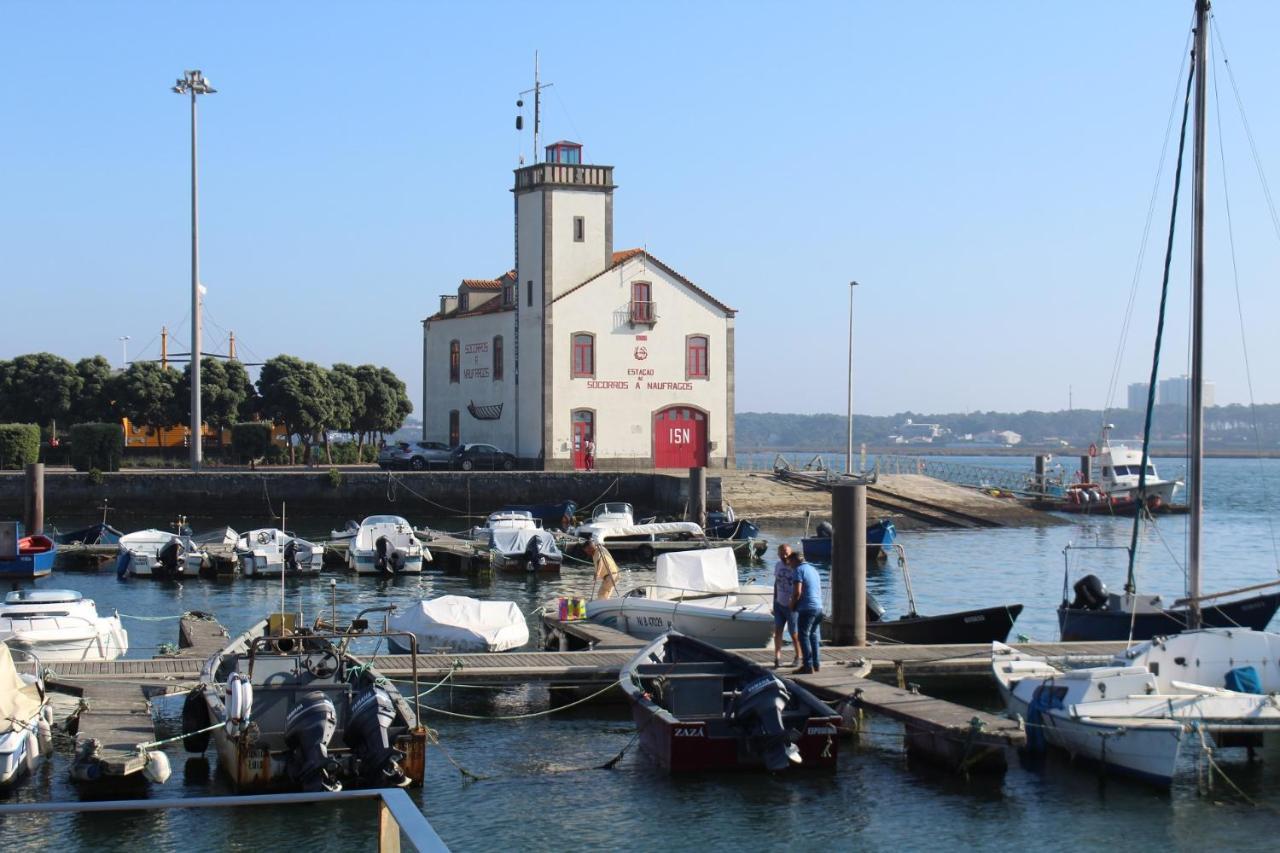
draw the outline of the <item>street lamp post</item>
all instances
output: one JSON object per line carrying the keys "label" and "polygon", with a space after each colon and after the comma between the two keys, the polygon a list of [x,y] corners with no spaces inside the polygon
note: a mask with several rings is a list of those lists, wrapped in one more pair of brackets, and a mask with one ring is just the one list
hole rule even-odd
{"label": "street lamp post", "polygon": [[853,473],[852,463],[854,442],[853,435],[853,408],[852,404],[853,386],[853,300],[854,288],[859,285],[857,281],[850,281],[848,348],[847,431],[846,474]]}
{"label": "street lamp post", "polygon": [[177,94],[190,96],[191,116],[191,223],[192,231],[191,294],[192,304],[191,311],[192,329],[191,333],[190,376],[191,393],[190,412],[190,464],[193,471],[200,470],[202,459],[202,434],[200,363],[202,353],[201,326],[201,306],[199,276],[198,231],[197,128],[197,96],[217,92],[199,69],[185,71],[183,78],[178,79],[171,90]]}
{"label": "street lamp post", "polygon": [[127,335],[118,338],[122,346],[122,361],[121,366],[122,370],[127,368],[127,343],[131,338]]}

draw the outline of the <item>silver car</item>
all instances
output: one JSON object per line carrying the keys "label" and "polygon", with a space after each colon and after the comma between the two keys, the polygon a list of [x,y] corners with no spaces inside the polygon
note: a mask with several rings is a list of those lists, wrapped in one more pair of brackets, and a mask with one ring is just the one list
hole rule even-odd
{"label": "silver car", "polygon": [[391,467],[398,468],[406,468],[419,471],[435,467],[442,468],[450,467],[452,455],[452,448],[443,442],[420,441],[405,444],[398,448],[391,461]]}

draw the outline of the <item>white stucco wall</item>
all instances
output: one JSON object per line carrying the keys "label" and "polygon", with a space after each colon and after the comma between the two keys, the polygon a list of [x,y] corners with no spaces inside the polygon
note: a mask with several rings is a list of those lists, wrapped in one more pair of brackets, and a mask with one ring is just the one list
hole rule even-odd
{"label": "white stucco wall", "polygon": [[[546,191],[553,192],[551,217],[552,237],[552,277],[551,286],[553,298],[597,274],[610,265],[612,259],[606,257],[606,193],[581,191],[557,187]],[[580,243],[574,240],[574,217],[583,217],[584,239]]]}
{"label": "white stucco wall", "polygon": [[[603,464],[610,457],[650,459],[652,455],[652,422],[654,411],[681,403],[705,410],[708,415],[708,440],[715,443],[709,459],[723,458],[727,448],[728,342],[729,321],[724,312],[639,256],[555,302],[553,314],[553,459],[570,459],[571,410],[581,408],[595,409],[596,451]],[[650,281],[658,318],[656,324],[631,326],[627,317],[633,280]],[[576,332],[595,333],[595,379],[572,378],[572,336]],[[686,379],[686,337],[704,333],[709,339],[709,379]]]}
{"label": "white stucco wall", "polygon": [[[449,411],[455,409],[459,411],[460,440],[465,443],[472,442],[490,443],[511,451],[515,442],[515,421],[513,403],[513,366],[512,339],[514,312],[504,312],[426,322],[424,334],[423,422],[425,440],[447,441],[449,437]],[[502,417],[498,420],[477,420],[468,412],[467,406],[472,400],[479,406],[503,403]],[[504,356],[503,380],[493,380],[493,337],[503,336]],[[449,382],[450,342],[456,338],[461,348],[460,382]]]}

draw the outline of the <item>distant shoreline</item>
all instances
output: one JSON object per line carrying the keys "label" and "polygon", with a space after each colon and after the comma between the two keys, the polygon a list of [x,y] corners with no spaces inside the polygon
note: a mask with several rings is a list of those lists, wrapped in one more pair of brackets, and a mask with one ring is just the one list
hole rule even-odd
{"label": "distant shoreline", "polygon": [[[867,455],[920,456],[1033,457],[1046,452],[1056,457],[1078,457],[1086,454],[1088,449],[1021,446],[1005,448],[987,447],[976,448],[938,447],[915,445],[890,445],[886,446],[866,446]],[[1280,450],[1260,450],[1206,449],[1203,455],[1207,458],[1280,458]],[[778,453],[845,454],[845,448],[818,449],[808,448],[759,447],[746,449],[739,447],[735,453]],[[1186,451],[1166,448],[1152,448],[1150,455],[1157,458],[1186,458]]]}

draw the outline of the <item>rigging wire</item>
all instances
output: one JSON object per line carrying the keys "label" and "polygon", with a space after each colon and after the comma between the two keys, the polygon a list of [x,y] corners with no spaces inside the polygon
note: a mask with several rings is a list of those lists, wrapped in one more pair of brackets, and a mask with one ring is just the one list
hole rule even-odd
{"label": "rigging wire", "polygon": [[1120,336],[1099,429],[1100,436],[1107,421],[1107,411],[1112,408],[1122,368],[1122,361],[1132,323],[1133,310],[1144,264],[1160,186],[1162,181],[1177,109],[1177,97],[1188,61],[1192,32],[1189,28],[1174,85],[1158,167],[1154,179],[1125,311]]}

